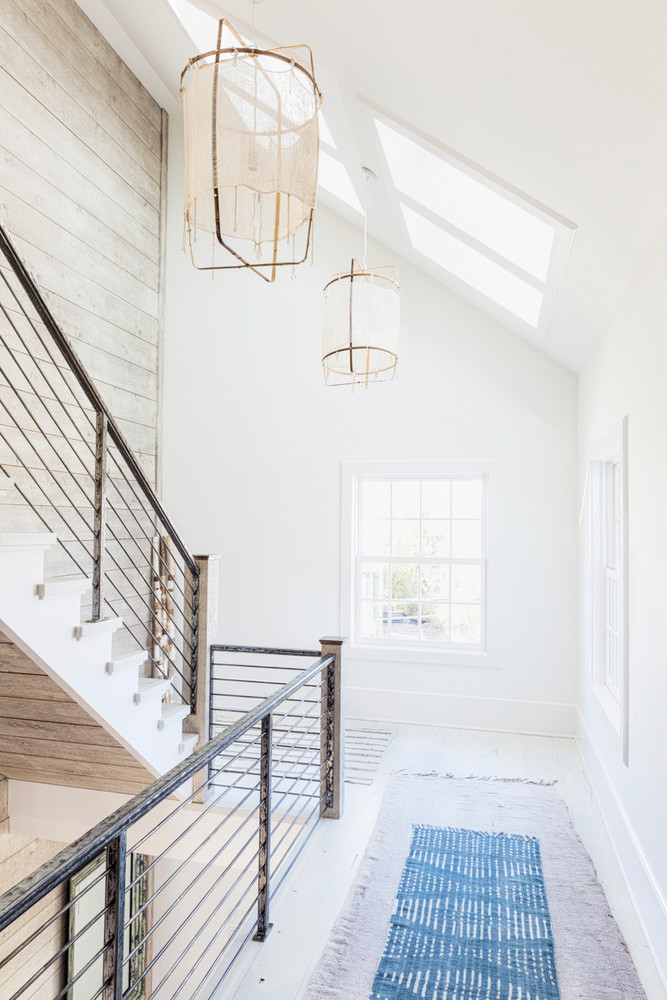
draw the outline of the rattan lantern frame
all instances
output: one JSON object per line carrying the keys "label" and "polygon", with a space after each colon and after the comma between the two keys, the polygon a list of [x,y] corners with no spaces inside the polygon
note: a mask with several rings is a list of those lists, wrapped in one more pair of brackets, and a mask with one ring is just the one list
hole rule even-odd
{"label": "rattan lantern frame", "polygon": [[[275,280],[278,268],[296,266],[306,261],[311,250],[317,179],[317,154],[311,176],[312,198],[306,200],[305,247],[302,254],[293,253],[288,259],[279,259],[279,244],[286,238],[279,235],[287,213],[288,238],[295,236],[289,229],[290,196],[279,189],[268,194],[275,194],[275,224],[270,240],[255,241],[255,248],[264,243],[269,243],[269,261],[251,260],[230,243],[230,238],[223,230],[221,219],[221,191],[219,181],[218,89],[219,81],[219,67],[231,60],[236,65],[237,61],[252,60],[254,70],[268,80],[267,67],[274,61],[279,65],[285,64],[313,89],[314,111],[310,123],[317,137],[316,150],[319,142],[318,113],[322,103],[322,94],[316,81],[312,52],[309,46],[304,44],[267,49],[248,45],[226,18],[219,20],[216,48],[191,57],[181,75],[179,95],[186,111],[186,103],[183,99],[188,76],[202,67],[214,66],[211,113],[211,158],[214,225],[210,227],[214,237],[212,256],[215,257],[216,243],[236,261],[227,263],[201,263],[196,258],[194,244],[197,238],[197,205],[192,212],[186,200],[184,212],[188,244],[193,267],[204,271],[250,269],[269,283]],[[225,27],[239,44],[223,47],[222,38]],[[295,50],[304,50],[305,60],[294,59]],[[287,210],[283,209],[281,199],[287,199]],[[239,136],[252,135],[239,130]],[[250,186],[240,185],[248,190],[253,190]]]}
{"label": "rattan lantern frame", "polygon": [[[342,335],[338,345],[324,353],[322,359],[325,385],[355,385],[367,389],[370,383],[378,381],[390,381],[397,376],[398,352],[380,344],[360,343],[354,329],[354,291],[355,281],[364,280],[374,283],[384,283],[393,288],[398,296],[401,292],[396,267],[391,265],[370,268],[353,257],[349,271],[333,275],[324,287],[325,305],[329,290],[345,282],[349,283],[349,298],[347,342],[343,342]],[[375,358],[382,355],[382,364],[371,366],[371,357]],[[327,334],[323,329],[323,343]]]}

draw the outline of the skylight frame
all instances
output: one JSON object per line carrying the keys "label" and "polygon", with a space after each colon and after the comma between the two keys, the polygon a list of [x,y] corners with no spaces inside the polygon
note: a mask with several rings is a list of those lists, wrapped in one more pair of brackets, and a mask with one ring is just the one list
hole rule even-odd
{"label": "skylight frame", "polygon": [[[442,280],[460,294],[497,318],[506,325],[517,328],[523,333],[546,334],[552,320],[571,247],[576,225],[492,174],[472,161],[358,94],[356,98],[363,111],[369,137],[376,155],[377,171],[383,182],[392,216],[392,222],[415,256],[420,259],[425,270]],[[392,174],[376,124],[376,120],[486,187],[493,192],[552,227],[554,231],[552,250],[545,280],[541,281],[514,263],[399,190],[394,183]],[[485,256],[488,260],[501,266],[510,275],[541,291],[542,304],[537,324],[532,324],[445,268],[415,246],[402,210],[402,205]]]}

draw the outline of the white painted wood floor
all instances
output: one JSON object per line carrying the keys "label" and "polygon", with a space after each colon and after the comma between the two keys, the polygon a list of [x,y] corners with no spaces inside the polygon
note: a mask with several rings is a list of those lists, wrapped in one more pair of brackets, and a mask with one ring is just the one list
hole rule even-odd
{"label": "white painted wood floor", "polygon": [[345,814],[340,821],[321,821],[295,868],[272,904],[270,917],[275,926],[264,944],[251,944],[219,992],[216,1000],[300,1000],[329,937],[337,915],[344,902],[371,833],[387,781],[393,771],[453,773],[457,778],[471,775],[558,780],[557,787],[568,805],[575,827],[592,858],[609,903],[633,957],[648,1000],[667,1000],[667,993],[658,974],[625,886],[574,739],[426,727],[377,725],[396,732],[372,788],[346,784]]}

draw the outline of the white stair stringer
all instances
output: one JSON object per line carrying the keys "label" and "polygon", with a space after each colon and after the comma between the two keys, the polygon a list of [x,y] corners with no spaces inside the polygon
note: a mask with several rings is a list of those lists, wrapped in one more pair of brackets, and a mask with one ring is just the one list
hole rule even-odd
{"label": "white stair stringer", "polygon": [[0,629],[154,775],[165,773],[194,749],[194,742],[188,733],[183,735],[181,721],[189,709],[176,713],[177,706],[162,704],[160,695],[168,686],[168,682],[144,680],[138,673],[148,655],[142,652],[114,660],[112,652],[113,632],[123,624],[121,618],[100,622],[97,628],[81,622],[81,596],[90,586],[81,578],[76,586],[71,577],[59,580],[44,580],[44,554],[57,540],[57,536],[49,533],[33,534],[0,532]]}

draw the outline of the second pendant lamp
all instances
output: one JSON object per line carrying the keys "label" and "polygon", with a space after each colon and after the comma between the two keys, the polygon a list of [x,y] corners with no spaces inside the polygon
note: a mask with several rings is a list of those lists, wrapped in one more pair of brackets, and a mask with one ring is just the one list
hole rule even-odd
{"label": "second pendant lamp", "polygon": [[361,263],[353,257],[349,272],[333,275],[325,286],[322,341],[322,361],[326,385],[358,385],[366,390],[370,383],[395,379],[397,373],[400,314],[400,290],[395,266],[368,267],[366,263],[367,223],[367,198],[368,180],[377,180],[374,173],[367,168],[363,168],[365,174],[364,223],[364,255]]}

